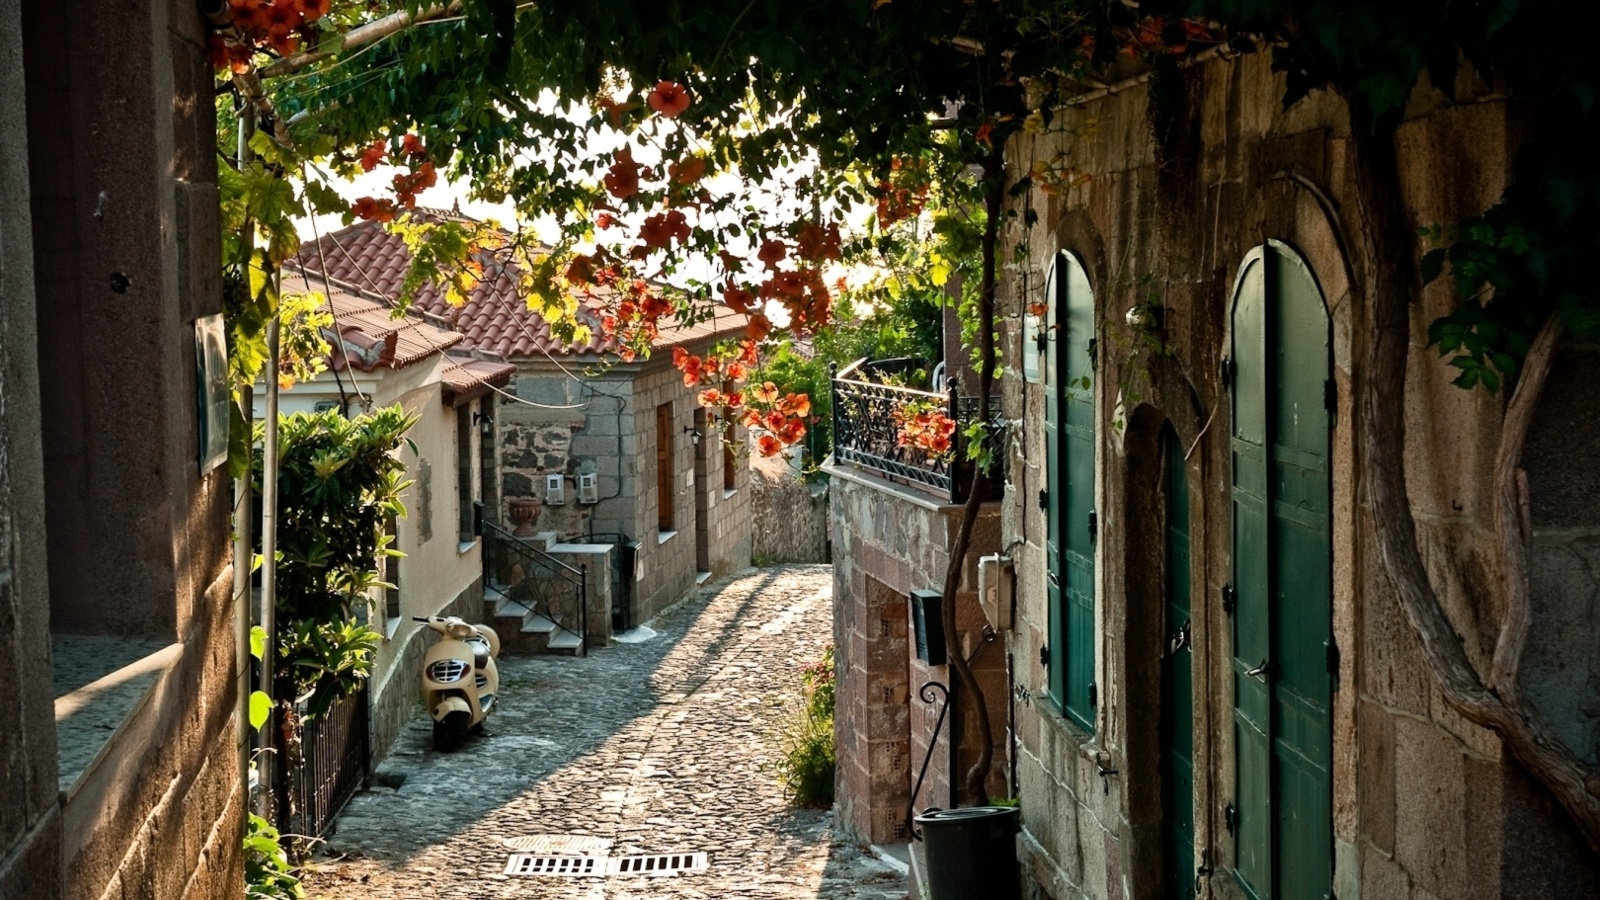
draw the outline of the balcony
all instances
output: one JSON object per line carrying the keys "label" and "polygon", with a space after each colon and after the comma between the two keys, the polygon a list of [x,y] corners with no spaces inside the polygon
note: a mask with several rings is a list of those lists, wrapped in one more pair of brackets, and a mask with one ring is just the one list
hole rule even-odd
{"label": "balcony", "polygon": [[977,397],[959,395],[954,388],[943,393],[905,386],[906,375],[915,366],[912,360],[860,360],[831,374],[834,464],[856,467],[893,482],[910,486],[951,504],[965,502],[974,480],[975,463],[968,458],[969,428],[975,421],[988,421],[984,439],[991,452],[990,484],[1002,483],[1005,475],[1005,420],[998,414],[998,397],[991,397],[989,416],[982,416]]}

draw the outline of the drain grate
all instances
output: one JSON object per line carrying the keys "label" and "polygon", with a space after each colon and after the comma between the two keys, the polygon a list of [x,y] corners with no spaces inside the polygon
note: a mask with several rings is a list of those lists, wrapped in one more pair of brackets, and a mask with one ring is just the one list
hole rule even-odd
{"label": "drain grate", "polygon": [[602,849],[597,855],[589,856],[555,853],[517,853],[509,858],[504,874],[510,876],[600,877],[610,876],[663,876],[707,871],[709,867],[707,854],[703,852],[652,854],[618,857],[606,857]]}
{"label": "drain grate", "polygon": [[658,854],[619,857],[612,861],[611,874],[622,875],[666,875],[687,872],[699,872],[708,870],[707,854],[703,852]]}
{"label": "drain grate", "polygon": [[521,854],[512,854],[503,873],[507,875],[530,876],[536,875],[576,877],[587,876],[602,876],[606,874],[606,859],[601,857],[555,855]]}

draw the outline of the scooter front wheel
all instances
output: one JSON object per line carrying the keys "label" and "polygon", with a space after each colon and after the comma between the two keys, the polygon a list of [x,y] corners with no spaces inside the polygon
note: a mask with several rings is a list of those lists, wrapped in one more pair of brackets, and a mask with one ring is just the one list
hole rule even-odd
{"label": "scooter front wheel", "polygon": [[458,748],[470,731],[470,713],[458,710],[448,713],[443,719],[434,721],[433,740],[436,750],[443,752],[450,752]]}

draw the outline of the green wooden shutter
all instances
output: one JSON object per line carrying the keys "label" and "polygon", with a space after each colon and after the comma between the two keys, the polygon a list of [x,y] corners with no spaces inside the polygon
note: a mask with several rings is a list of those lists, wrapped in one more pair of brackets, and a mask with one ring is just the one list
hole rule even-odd
{"label": "green wooden shutter", "polygon": [[1330,423],[1327,386],[1331,374],[1329,322],[1317,284],[1302,259],[1274,244],[1268,255],[1269,297],[1275,308],[1271,314],[1276,390],[1272,426],[1273,671],[1274,797],[1278,886],[1277,896],[1289,900],[1323,900],[1331,886],[1331,703],[1332,681],[1328,671],[1328,643],[1331,639],[1331,540]]}
{"label": "green wooden shutter", "polygon": [[[1046,639],[1048,691],[1051,702],[1059,712],[1064,709],[1066,652],[1063,592],[1062,586],[1065,579],[1060,497],[1064,493],[1062,434],[1064,393],[1063,384],[1064,370],[1060,363],[1058,334],[1051,329],[1043,349],[1042,372],[1045,400],[1044,441],[1045,445],[1044,488],[1041,494],[1046,523],[1046,550],[1047,568],[1046,591],[1048,630]],[[1059,265],[1053,265],[1048,275],[1045,288],[1047,308],[1045,322],[1057,323],[1061,305],[1059,301],[1060,286]]]}
{"label": "green wooden shutter", "polygon": [[1271,244],[1247,258],[1232,311],[1234,579],[1234,720],[1237,756],[1237,872],[1256,897],[1286,900],[1320,900],[1328,895],[1331,878],[1331,677],[1326,666],[1331,632],[1331,496],[1329,458],[1330,424],[1326,389],[1331,372],[1329,323],[1320,292],[1306,264],[1281,245]]}
{"label": "green wooden shutter", "polygon": [[1095,670],[1094,613],[1094,537],[1091,524],[1095,485],[1095,430],[1091,342],[1094,338],[1093,300],[1086,274],[1077,259],[1064,252],[1058,255],[1046,284],[1047,320],[1051,325],[1043,367],[1045,390],[1045,489],[1049,663],[1049,694],[1056,707],[1085,728],[1094,729],[1091,690]]}
{"label": "green wooden shutter", "polygon": [[1233,536],[1233,715],[1236,762],[1236,869],[1242,881],[1260,897],[1270,896],[1272,876],[1270,790],[1271,769],[1269,693],[1266,674],[1246,675],[1269,660],[1268,596],[1266,398],[1265,262],[1259,251],[1246,260],[1234,300],[1231,319],[1230,373],[1233,407],[1231,443]]}
{"label": "green wooden shutter", "polygon": [[1065,495],[1061,509],[1066,578],[1066,664],[1064,699],[1067,714],[1085,728],[1094,730],[1092,686],[1095,676],[1095,524],[1095,415],[1093,382],[1094,302],[1085,271],[1075,257],[1062,253],[1059,258],[1062,316],[1058,345],[1067,388],[1064,399],[1062,441]]}
{"label": "green wooden shutter", "polygon": [[1190,638],[1191,556],[1189,526],[1189,482],[1182,446],[1169,423],[1163,430],[1165,517],[1166,532],[1164,577],[1166,641],[1161,668],[1161,762],[1165,897],[1174,900],[1195,897],[1193,731],[1193,656]]}

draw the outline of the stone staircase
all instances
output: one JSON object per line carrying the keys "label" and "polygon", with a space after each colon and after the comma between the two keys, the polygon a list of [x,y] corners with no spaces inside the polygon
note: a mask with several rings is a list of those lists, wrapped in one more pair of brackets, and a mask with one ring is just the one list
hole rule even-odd
{"label": "stone staircase", "polygon": [[503,653],[507,652],[525,654],[543,653],[574,656],[581,655],[585,646],[582,637],[558,626],[553,620],[537,612],[527,604],[506,595],[499,587],[486,586],[484,596],[484,622],[494,628],[500,638]]}

